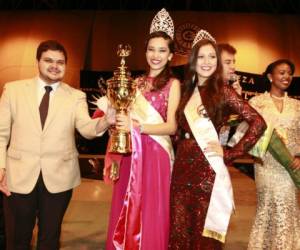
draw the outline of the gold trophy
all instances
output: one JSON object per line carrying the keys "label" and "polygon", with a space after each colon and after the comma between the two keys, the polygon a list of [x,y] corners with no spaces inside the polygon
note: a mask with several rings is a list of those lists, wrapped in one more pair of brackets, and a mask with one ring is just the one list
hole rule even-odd
{"label": "gold trophy", "polygon": [[[107,95],[112,105],[116,110],[116,114],[127,114],[128,110],[134,99],[136,94],[136,85],[132,77],[130,72],[125,64],[125,58],[130,55],[131,51],[130,45],[124,45],[120,44],[118,47],[117,54],[121,59],[120,65],[114,72],[114,76],[107,80]],[[110,136],[110,145],[109,152],[114,153],[126,154],[131,152],[131,142],[130,133],[125,131],[112,128]]]}

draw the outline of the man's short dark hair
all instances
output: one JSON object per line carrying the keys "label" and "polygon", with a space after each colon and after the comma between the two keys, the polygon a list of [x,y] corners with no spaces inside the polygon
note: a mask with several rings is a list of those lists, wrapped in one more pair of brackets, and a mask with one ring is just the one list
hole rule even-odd
{"label": "man's short dark hair", "polygon": [[221,54],[224,51],[229,52],[227,53],[231,54],[235,55],[237,51],[233,46],[227,43],[221,43],[217,45],[219,53]]}
{"label": "man's short dark hair", "polygon": [[48,51],[48,50],[59,51],[63,53],[65,58],[65,62],[67,62],[67,54],[66,50],[63,45],[58,42],[59,41],[52,40],[48,40],[40,43],[37,49],[36,55],[36,59],[39,61],[41,57],[42,53]]}

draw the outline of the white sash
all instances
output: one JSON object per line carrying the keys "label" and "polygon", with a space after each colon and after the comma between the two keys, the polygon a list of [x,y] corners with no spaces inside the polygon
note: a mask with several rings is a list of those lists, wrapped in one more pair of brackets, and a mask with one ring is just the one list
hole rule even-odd
{"label": "white sash", "polygon": [[211,167],[212,167],[216,174],[215,180],[207,213],[204,228],[202,235],[207,237],[211,237],[224,243],[227,230],[229,223],[230,217],[234,207],[233,195],[230,177],[227,168],[224,163],[223,157],[212,155],[208,152],[206,153],[203,149],[207,147],[207,143],[211,141],[218,141],[218,135],[213,124],[210,119],[199,115],[197,109],[202,103],[200,94],[197,87],[196,87],[194,92],[187,104],[184,111],[188,123],[199,146],[203,152]]}
{"label": "white sash", "polygon": [[[139,90],[137,90],[136,97],[132,107],[131,116],[132,118],[137,120],[142,124],[159,124],[164,123],[164,121],[160,114],[155,109],[147,100],[142,94]],[[173,165],[174,159],[174,153],[170,136],[166,135],[149,135],[149,136],[162,146],[168,154],[171,162],[171,166]]]}

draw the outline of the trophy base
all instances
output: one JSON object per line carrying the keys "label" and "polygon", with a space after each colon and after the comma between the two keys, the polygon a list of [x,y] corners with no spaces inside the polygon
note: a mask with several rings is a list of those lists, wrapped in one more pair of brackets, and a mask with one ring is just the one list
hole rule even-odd
{"label": "trophy base", "polygon": [[109,152],[112,153],[124,154],[131,153],[131,142],[130,133],[122,131],[117,130],[113,130],[111,134],[111,141],[109,149]]}

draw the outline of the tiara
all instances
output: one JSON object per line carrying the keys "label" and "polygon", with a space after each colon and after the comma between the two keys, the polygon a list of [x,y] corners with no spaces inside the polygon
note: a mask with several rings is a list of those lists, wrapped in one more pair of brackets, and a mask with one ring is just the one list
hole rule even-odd
{"label": "tiara", "polygon": [[196,35],[194,39],[192,44],[192,48],[193,48],[195,44],[199,42],[201,40],[206,39],[211,41],[215,43],[216,43],[216,41],[212,35],[210,35],[210,33],[208,31],[201,29]]}
{"label": "tiara", "polygon": [[153,19],[150,28],[150,34],[154,32],[161,31],[165,32],[167,34],[173,39],[174,37],[174,26],[173,21],[171,17],[164,7],[163,9],[158,12]]}

